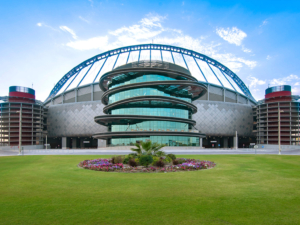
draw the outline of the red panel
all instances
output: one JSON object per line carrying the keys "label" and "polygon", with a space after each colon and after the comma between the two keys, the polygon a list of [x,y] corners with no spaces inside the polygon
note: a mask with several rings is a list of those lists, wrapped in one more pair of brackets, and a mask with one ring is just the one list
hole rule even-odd
{"label": "red panel", "polygon": [[265,94],[265,99],[274,97],[287,96],[291,96],[291,92],[289,91],[278,91],[280,92],[276,92],[270,93],[266,95]]}
{"label": "red panel", "polygon": [[30,93],[16,92],[10,92],[9,95],[11,97],[21,97],[26,98],[35,99],[35,95],[29,94]]}

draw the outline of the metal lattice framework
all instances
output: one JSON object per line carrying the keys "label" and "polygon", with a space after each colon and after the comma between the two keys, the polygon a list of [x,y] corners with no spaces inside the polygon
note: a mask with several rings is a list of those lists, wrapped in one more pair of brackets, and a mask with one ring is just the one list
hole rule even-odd
{"label": "metal lattice framework", "polygon": [[95,63],[101,60],[105,60],[104,61],[96,75],[94,79],[93,78],[93,83],[97,82],[97,77],[99,80],[101,71],[105,65],[107,59],[113,56],[116,56],[116,60],[115,60],[111,69],[114,69],[116,65],[120,55],[124,53],[129,53],[125,64],[127,64],[131,53],[137,51],[139,52],[138,59],[139,62],[142,50],[150,50],[150,61],[152,56],[151,51],[156,50],[160,51],[161,60],[164,61],[163,56],[163,51],[167,51],[171,54],[174,65],[175,63],[173,53],[178,53],[181,55],[185,65],[189,71],[189,67],[184,56],[189,56],[194,60],[205,80],[206,81],[198,81],[200,82],[209,84],[210,83],[198,63],[197,60],[201,60],[207,63],[208,66],[220,84],[219,86],[224,86],[222,82],[212,68],[215,67],[220,70],[232,87],[234,91],[238,91],[236,87],[229,81],[228,77],[230,77],[240,89],[243,93],[246,96],[252,101],[256,102],[249,90],[242,80],[233,72],[228,68],[219,62],[203,54],[194,51],[179,47],[169,45],[155,44],[143,44],[141,45],[136,45],[123,47],[108,51],[97,55],[83,62],[75,67],[62,77],[59,81],[54,87],[51,91],[48,97],[45,101],[46,102],[57,95],[57,94],[67,82],[70,79],[75,76],[72,81],[68,85],[65,91],[69,87],[80,71],[89,66],[88,70],[87,70],[78,84],[77,87],[79,86],[91,69]]}

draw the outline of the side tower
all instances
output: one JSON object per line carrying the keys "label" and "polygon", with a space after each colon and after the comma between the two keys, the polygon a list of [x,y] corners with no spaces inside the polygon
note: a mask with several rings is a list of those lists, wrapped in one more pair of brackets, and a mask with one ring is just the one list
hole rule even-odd
{"label": "side tower", "polygon": [[9,89],[9,96],[0,97],[0,149],[10,149],[17,148],[21,143],[21,146],[29,146],[37,148],[43,148],[43,139],[44,117],[44,109],[41,103],[35,100],[35,92],[33,89],[24,87],[16,86],[10,86]]}
{"label": "side tower", "polygon": [[268,88],[265,92],[265,99],[259,101],[257,106],[254,109],[256,112],[255,116],[257,120],[256,124],[257,130],[255,130],[257,133],[257,143],[268,146],[269,145],[278,145],[279,143],[282,145],[299,145],[300,130],[299,129],[299,109],[300,105],[298,101],[300,97],[292,95],[291,90],[291,86],[287,85],[282,85]]}
{"label": "side tower", "polygon": [[97,116],[94,118],[95,122],[108,127],[108,132],[94,134],[95,138],[107,140],[107,146],[132,145],[138,141],[145,141],[149,140],[170,146],[199,146],[199,138],[206,137],[198,131],[192,128],[197,124],[192,118],[192,114],[197,112],[197,107],[191,103],[206,93],[206,86],[200,83],[192,76],[188,70],[175,64],[151,60],[153,61],[142,61],[130,63],[119,67],[103,75],[100,80],[99,84],[101,89],[104,93],[101,100],[103,104],[107,105],[103,110],[106,115]]}

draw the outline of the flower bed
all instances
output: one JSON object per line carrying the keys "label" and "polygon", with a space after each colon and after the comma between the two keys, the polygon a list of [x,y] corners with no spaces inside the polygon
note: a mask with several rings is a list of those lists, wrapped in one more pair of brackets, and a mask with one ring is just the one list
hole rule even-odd
{"label": "flower bed", "polygon": [[178,158],[177,161],[181,163],[176,165],[170,164],[163,167],[159,167],[151,165],[148,167],[141,166],[133,167],[126,164],[120,163],[113,164],[111,159],[103,159],[99,159],[89,160],[85,160],[79,163],[78,166],[83,168],[97,171],[112,172],[120,172],[133,173],[142,172],[146,173],[157,172],[169,172],[188,171],[192,171],[212,168],[216,165],[214,162],[208,161],[203,161],[192,159]]}

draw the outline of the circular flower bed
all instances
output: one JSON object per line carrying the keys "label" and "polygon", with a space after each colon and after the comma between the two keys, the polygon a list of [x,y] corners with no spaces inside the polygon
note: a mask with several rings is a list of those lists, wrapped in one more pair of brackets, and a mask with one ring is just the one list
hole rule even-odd
{"label": "circular flower bed", "polygon": [[[165,157],[161,157],[158,159],[159,163],[155,161],[148,166],[138,166],[138,160],[134,161],[136,162],[135,167],[128,164],[123,164],[123,161],[127,162],[126,158],[122,158],[122,156],[118,156],[108,159],[100,159],[102,158],[91,160],[85,160],[79,163],[78,166],[83,168],[97,171],[112,172],[122,172],[129,173],[144,172],[148,173],[153,172],[169,172],[188,171],[192,171],[212,168],[216,165],[214,162],[208,161],[204,161],[192,159],[180,158],[175,159],[170,162],[165,163],[161,163],[165,160]],[[114,162],[118,160],[120,162]]]}

